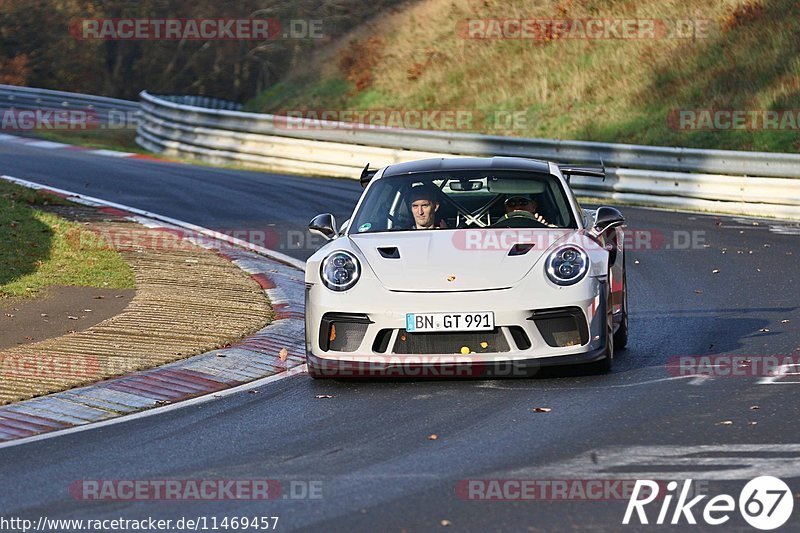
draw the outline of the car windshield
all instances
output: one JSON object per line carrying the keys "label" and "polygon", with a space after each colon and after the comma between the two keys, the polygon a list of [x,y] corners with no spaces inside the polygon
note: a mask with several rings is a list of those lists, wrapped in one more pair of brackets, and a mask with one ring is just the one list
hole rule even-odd
{"label": "car windshield", "polygon": [[371,185],[350,225],[350,233],[362,233],[427,229],[503,228],[512,227],[539,228],[577,228],[576,222],[565,191],[556,176],[515,171],[460,171],[422,173],[381,178]]}

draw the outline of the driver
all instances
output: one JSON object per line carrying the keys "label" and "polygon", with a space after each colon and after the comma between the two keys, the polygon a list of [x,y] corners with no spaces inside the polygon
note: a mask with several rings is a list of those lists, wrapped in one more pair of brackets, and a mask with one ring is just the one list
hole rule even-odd
{"label": "driver", "polygon": [[[542,215],[537,212],[538,208],[538,203],[534,200],[526,196],[516,195],[510,197],[505,200],[505,204],[506,213],[503,218],[504,220],[513,216],[527,216],[548,227],[556,227],[555,225],[548,222]],[[519,213],[518,215],[514,215],[514,213]]]}
{"label": "driver", "polygon": [[435,223],[435,215],[439,208],[439,203],[437,199],[436,190],[429,184],[424,184],[412,188],[408,198],[413,217],[415,222],[411,229],[436,229],[444,227],[444,220],[440,221],[438,227]]}

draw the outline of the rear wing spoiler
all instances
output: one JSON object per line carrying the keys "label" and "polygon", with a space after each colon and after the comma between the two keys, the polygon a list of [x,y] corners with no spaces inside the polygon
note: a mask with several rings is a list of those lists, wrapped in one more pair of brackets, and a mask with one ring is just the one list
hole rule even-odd
{"label": "rear wing spoiler", "polygon": [[362,188],[365,188],[374,176],[377,173],[378,169],[369,170],[369,162],[362,171],[359,180]]}
{"label": "rear wing spoiler", "polygon": [[606,173],[603,161],[601,159],[600,163],[601,167],[588,167],[568,165],[558,165],[558,168],[565,177],[566,181],[569,183],[571,176],[575,176],[598,177],[605,181]]}

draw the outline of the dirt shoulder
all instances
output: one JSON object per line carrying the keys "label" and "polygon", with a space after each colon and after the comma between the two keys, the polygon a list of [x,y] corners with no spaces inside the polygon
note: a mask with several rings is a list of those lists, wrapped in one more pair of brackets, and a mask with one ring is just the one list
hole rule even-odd
{"label": "dirt shoulder", "polygon": [[[72,246],[94,246],[101,242],[118,251],[134,272],[136,290],[130,303],[113,316],[82,330],[78,326],[66,330],[75,332],[37,342],[0,349],[0,404],[29,398],[160,365],[228,345],[264,327],[272,319],[272,311],[265,294],[254,280],[234,264],[213,252],[192,244],[176,233],[161,229],[150,229],[125,219],[118,213],[82,207],[52,206],[47,210],[66,219],[79,222],[92,233],[81,232],[74,235]],[[32,341],[41,338],[34,335],[42,314],[59,315],[71,308],[82,309],[76,319],[66,319],[77,326],[94,312],[111,313],[116,309],[105,305],[112,295],[87,287],[71,300],[67,291],[55,287],[37,303],[0,301],[0,307],[11,306],[12,311],[3,310],[2,324],[17,320],[11,337],[18,335],[27,327]],[[95,307],[83,307],[89,294],[93,297]],[[125,290],[115,289],[112,296],[125,295]],[[16,317],[6,317],[5,313],[14,314],[14,307],[20,310]],[[26,327],[20,322],[23,317],[30,321]]]}
{"label": "dirt shoulder", "polygon": [[0,301],[0,350],[49,339],[84,330],[122,312],[132,300],[135,294],[135,289],[103,289],[87,287],[61,286],[53,286],[46,289],[34,298],[14,298]]}

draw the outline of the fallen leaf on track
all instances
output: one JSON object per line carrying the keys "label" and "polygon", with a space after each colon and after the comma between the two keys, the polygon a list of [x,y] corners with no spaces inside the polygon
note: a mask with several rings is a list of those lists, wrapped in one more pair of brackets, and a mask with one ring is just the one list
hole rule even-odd
{"label": "fallen leaf on track", "polygon": [[752,410],[757,410],[761,408],[757,405],[754,405],[749,408]]}
{"label": "fallen leaf on track", "polygon": [[288,351],[284,346],[279,352],[279,357],[281,361],[286,361],[288,357]]}
{"label": "fallen leaf on track", "polygon": [[532,409],[533,412],[542,413],[548,413],[552,411],[552,409],[547,407],[536,407]]}
{"label": "fallen leaf on track", "polygon": [[428,436],[428,440],[436,440],[438,439],[438,435],[434,434],[432,434]]}
{"label": "fallen leaf on track", "polygon": [[715,425],[723,425],[727,426],[729,425],[733,425],[733,421],[729,420],[725,420],[720,422],[719,422]]}
{"label": "fallen leaf on track", "polygon": [[315,395],[315,399],[329,399],[334,397],[335,396],[325,394],[321,394],[319,395]]}
{"label": "fallen leaf on track", "polygon": [[720,272],[720,270],[719,269],[715,269],[711,271],[713,272],[711,273],[716,274]]}
{"label": "fallen leaf on track", "polygon": [[441,520],[440,524],[444,527],[447,527],[451,525],[451,522],[448,520]]}

